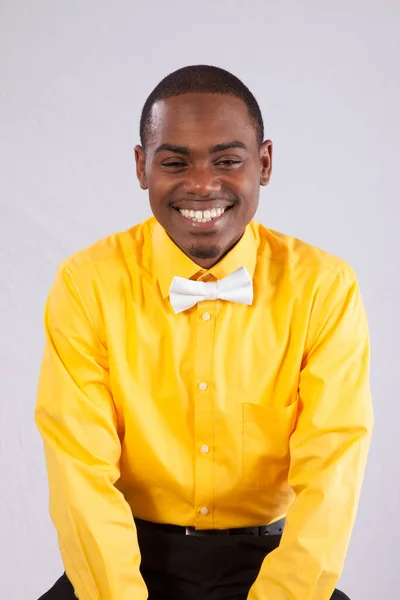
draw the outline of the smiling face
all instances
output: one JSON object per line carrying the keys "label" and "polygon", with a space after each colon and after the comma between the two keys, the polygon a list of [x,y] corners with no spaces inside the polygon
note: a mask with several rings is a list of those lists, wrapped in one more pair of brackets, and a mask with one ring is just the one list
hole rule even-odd
{"label": "smiling face", "polygon": [[146,150],[139,146],[135,147],[137,174],[142,189],[148,189],[151,208],[155,217],[178,247],[196,263],[205,268],[212,268],[241,238],[247,225],[254,216],[258,205],[260,185],[267,185],[271,174],[272,143],[266,140],[260,148],[257,142],[254,126],[250,118],[246,104],[238,98],[228,95],[190,93],[160,101],[153,106],[151,128],[146,143]]}

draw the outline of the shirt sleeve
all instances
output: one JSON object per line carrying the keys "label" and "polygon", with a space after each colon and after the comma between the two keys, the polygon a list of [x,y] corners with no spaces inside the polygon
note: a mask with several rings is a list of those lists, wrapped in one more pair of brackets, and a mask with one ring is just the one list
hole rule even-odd
{"label": "shirt sleeve", "polygon": [[369,381],[369,338],[367,322],[357,281],[350,267],[346,266],[338,275],[317,312],[317,324],[310,324],[313,340],[304,357],[299,382],[299,408],[297,424],[290,441],[291,460],[288,480],[297,497],[288,513],[286,525],[279,548],[265,558],[259,574],[248,596],[249,600],[329,600],[341,573],[356,513],[373,423]]}
{"label": "shirt sleeve", "polygon": [[114,485],[120,476],[119,465],[121,449],[117,417],[111,393],[106,349],[100,340],[92,323],[87,306],[74,281],[70,268],[63,266],[58,273],[48,299],[45,318],[46,344],[40,377],[35,419],[44,442],[50,491],[50,514],[57,530],[60,549],[66,571],[79,600],[145,600],[148,596],[146,587],[139,570],[140,555],[135,526],[130,508],[123,496]]}

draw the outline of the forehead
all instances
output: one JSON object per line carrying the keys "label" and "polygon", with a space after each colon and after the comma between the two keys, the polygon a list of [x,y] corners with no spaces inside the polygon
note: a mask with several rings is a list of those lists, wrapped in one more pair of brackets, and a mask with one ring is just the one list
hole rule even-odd
{"label": "forehead", "polygon": [[165,143],[175,144],[181,146],[209,147],[233,139],[241,141],[248,146],[256,142],[255,131],[246,104],[240,99],[234,96],[214,94],[187,94],[169,98],[155,103],[152,109],[150,130],[147,142],[148,147],[156,147]]}

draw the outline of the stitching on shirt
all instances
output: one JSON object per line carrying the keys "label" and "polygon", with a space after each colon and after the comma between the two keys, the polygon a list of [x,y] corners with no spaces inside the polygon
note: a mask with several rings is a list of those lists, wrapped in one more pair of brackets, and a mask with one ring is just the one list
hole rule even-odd
{"label": "stitching on shirt", "polygon": [[[313,349],[317,344],[321,337],[324,331],[325,326],[337,304],[338,298],[337,298],[331,310],[324,318],[322,323],[319,328],[315,338],[309,347],[307,351],[305,350],[302,360],[302,369],[304,363],[310,355]],[[344,271],[348,270],[348,265],[345,265],[337,274],[330,287],[327,293],[320,311],[323,314],[331,293],[336,285],[340,277]],[[340,298],[346,295],[351,287],[357,284],[357,279],[352,278],[348,285],[342,291],[341,289]],[[310,327],[311,317],[307,328],[306,339],[308,339]]]}
{"label": "stitching on shirt", "polygon": [[271,262],[288,262],[297,266],[307,267],[312,268],[322,268],[337,275],[345,268],[350,266],[339,258],[341,265],[336,269],[322,263],[309,264],[290,258],[286,256],[282,257],[272,257],[262,253],[263,252],[257,252],[257,258],[264,258]]}
{"label": "stitching on shirt", "polygon": [[[87,591],[87,590],[81,577],[79,571],[75,566],[71,559],[70,554],[67,552],[65,544],[60,540],[62,547],[62,551],[67,555],[70,562],[70,564],[73,568],[77,577],[78,577],[82,586],[82,589],[83,587],[86,595]],[[74,594],[77,598],[77,596],[74,589]],[[87,598],[90,598],[89,594],[87,594]]]}
{"label": "stitching on shirt", "polygon": [[90,325],[97,339],[101,346],[106,353],[106,348],[94,324],[94,319],[82,294],[71,269],[69,266],[65,266],[62,271],[62,274],[68,277],[76,292],[81,302],[84,309],[87,314],[87,318]]}

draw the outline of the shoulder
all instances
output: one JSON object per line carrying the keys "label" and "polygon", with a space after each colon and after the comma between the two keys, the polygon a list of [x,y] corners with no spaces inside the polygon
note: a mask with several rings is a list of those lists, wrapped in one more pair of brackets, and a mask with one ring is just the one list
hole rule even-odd
{"label": "shoulder", "polygon": [[341,281],[344,286],[349,285],[356,280],[356,276],[351,266],[343,259],[295,237],[269,229],[256,222],[251,223],[258,246],[258,260],[270,269],[273,265],[274,269],[279,271],[281,275],[293,281],[304,283],[309,282],[331,285],[336,281]]}
{"label": "shoulder", "polygon": [[64,328],[84,311],[95,328],[100,339],[105,340],[104,326],[104,315],[107,307],[116,306],[126,294],[126,290],[140,289],[141,281],[151,259],[151,243],[155,220],[149,219],[123,232],[111,234],[88,247],[73,254],[60,264],[48,297],[48,305],[53,321],[61,324]]}
{"label": "shoulder", "polygon": [[86,304],[92,314],[102,314],[102,307],[117,303],[127,292],[131,293],[133,289],[140,290],[143,277],[151,270],[152,254],[152,237],[155,223],[155,219],[149,219],[123,232],[115,233],[102,239],[88,247],[73,254],[61,262],[57,271],[49,296],[56,304],[65,292],[69,298],[79,298],[81,303]]}
{"label": "shoulder", "polygon": [[95,267],[102,264],[117,262],[122,259],[128,259],[142,253],[145,246],[151,239],[152,233],[154,228],[155,220],[151,218],[124,231],[115,233],[103,238],[86,248],[78,251],[70,256],[61,263],[61,266],[67,266],[75,272],[83,268]]}
{"label": "shoulder", "polygon": [[253,231],[258,242],[259,251],[258,252],[259,256],[271,261],[280,262],[289,266],[315,269],[330,270],[336,274],[340,272],[344,267],[348,266],[344,260],[317,247],[297,238],[268,228],[256,222],[252,222]]}
{"label": "shoulder", "polygon": [[152,235],[156,219],[151,218],[125,231],[114,233],[75,253],[63,260],[59,267],[59,271],[67,272],[77,280],[98,279],[114,280],[124,272],[128,273],[140,270],[146,262],[146,257],[151,251],[151,245]]}

